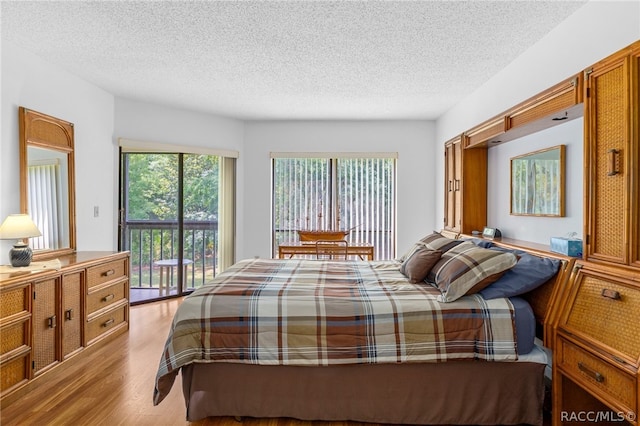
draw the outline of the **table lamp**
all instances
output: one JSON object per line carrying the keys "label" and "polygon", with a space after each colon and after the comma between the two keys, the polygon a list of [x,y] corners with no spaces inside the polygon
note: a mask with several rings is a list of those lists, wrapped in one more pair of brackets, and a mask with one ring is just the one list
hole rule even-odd
{"label": "table lamp", "polygon": [[31,262],[32,258],[32,250],[24,240],[31,237],[37,237],[42,235],[41,233],[28,214],[10,214],[0,226],[0,239],[18,239],[9,253],[11,265],[14,267],[28,266]]}

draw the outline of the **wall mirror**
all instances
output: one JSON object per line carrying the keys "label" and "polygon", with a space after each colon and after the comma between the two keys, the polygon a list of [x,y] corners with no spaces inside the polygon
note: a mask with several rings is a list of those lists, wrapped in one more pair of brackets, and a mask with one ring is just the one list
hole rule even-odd
{"label": "wall mirror", "polygon": [[561,217],[565,215],[565,144],[552,147],[511,158],[511,214],[516,215]]}
{"label": "wall mirror", "polygon": [[28,109],[19,107],[20,156],[20,184],[21,212],[29,214],[43,236],[29,239],[34,259],[46,259],[74,252],[76,248],[74,154],[74,128],[72,123]]}

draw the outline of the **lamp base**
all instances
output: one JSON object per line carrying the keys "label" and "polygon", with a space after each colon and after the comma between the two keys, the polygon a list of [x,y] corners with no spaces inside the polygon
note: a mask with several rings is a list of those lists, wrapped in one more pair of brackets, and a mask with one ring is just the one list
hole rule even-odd
{"label": "lamp base", "polygon": [[29,266],[32,260],[32,249],[26,244],[22,242],[17,242],[10,251],[9,254],[11,265],[14,267],[20,267]]}

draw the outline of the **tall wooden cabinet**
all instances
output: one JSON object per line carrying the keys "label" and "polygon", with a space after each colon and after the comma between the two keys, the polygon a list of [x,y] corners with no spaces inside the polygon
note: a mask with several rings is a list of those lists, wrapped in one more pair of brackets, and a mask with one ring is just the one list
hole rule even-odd
{"label": "tall wooden cabinet", "polygon": [[635,44],[602,61],[585,71],[586,78],[585,115],[585,171],[584,175],[585,207],[584,253],[586,260],[611,263],[640,268],[639,204],[640,166],[638,131],[639,121],[638,94],[640,43]]}
{"label": "tall wooden cabinet", "polygon": [[578,424],[587,421],[600,424],[637,425],[640,406],[640,198],[640,151],[638,147],[640,130],[640,40],[585,70],[584,122],[584,189],[584,259],[577,262],[569,281],[556,331],[556,339],[553,368],[553,425]]}
{"label": "tall wooden cabinet", "polygon": [[470,149],[463,149],[463,143],[466,137],[462,135],[445,143],[445,206],[444,229],[457,233],[470,233],[475,230],[482,231],[486,225],[487,187],[487,149],[483,147]]}
{"label": "tall wooden cabinet", "polygon": [[56,366],[71,362],[74,356],[128,330],[129,304],[129,252],[79,252],[59,257],[61,269],[48,268],[38,271],[3,271],[0,275],[0,399],[3,403],[12,401],[29,391],[32,386],[36,386],[40,377],[56,370]]}

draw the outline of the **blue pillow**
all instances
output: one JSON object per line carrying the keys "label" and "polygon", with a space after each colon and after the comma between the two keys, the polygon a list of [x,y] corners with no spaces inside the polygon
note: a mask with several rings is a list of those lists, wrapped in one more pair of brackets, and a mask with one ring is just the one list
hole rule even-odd
{"label": "blue pillow", "polygon": [[520,259],[514,267],[506,271],[502,277],[479,292],[486,299],[492,299],[504,297],[512,297],[524,294],[538,287],[546,282],[554,276],[558,272],[561,262],[559,259],[546,258],[531,255],[523,252],[519,252]]}

